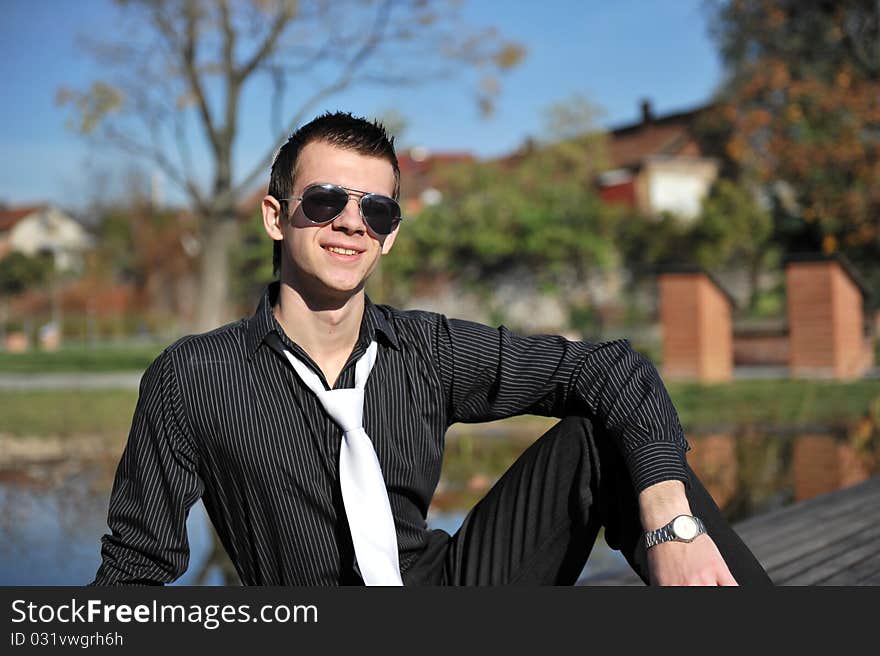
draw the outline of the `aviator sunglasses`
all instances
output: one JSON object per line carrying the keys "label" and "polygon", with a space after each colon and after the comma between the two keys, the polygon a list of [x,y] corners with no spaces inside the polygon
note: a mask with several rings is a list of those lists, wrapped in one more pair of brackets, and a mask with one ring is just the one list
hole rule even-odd
{"label": "aviator sunglasses", "polygon": [[357,197],[361,217],[371,230],[378,235],[388,235],[396,228],[401,219],[401,210],[397,201],[389,197],[331,184],[314,184],[305,188],[300,197],[278,199],[282,201],[300,201],[304,216],[313,223],[322,224],[332,221],[343,212],[350,198]]}

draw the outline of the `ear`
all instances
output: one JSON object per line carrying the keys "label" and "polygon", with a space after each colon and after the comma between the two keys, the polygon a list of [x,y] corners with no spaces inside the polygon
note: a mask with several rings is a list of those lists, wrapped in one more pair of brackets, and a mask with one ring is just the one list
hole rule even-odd
{"label": "ear", "polygon": [[281,203],[271,195],[267,195],[262,200],[261,207],[264,227],[269,237],[275,241],[279,241],[283,239],[283,233],[282,229],[284,218],[281,212]]}
{"label": "ear", "polygon": [[396,239],[401,223],[398,223],[397,227],[388,235],[387,235],[382,243],[382,255],[387,255],[390,251]]}

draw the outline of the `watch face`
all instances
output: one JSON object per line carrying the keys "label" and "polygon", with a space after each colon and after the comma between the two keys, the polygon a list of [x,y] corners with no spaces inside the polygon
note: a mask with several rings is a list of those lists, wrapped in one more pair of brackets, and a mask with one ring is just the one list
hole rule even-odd
{"label": "watch face", "polygon": [[676,536],[681,539],[688,540],[694,539],[697,535],[698,529],[696,523],[692,517],[686,516],[678,516],[673,522],[672,529]]}

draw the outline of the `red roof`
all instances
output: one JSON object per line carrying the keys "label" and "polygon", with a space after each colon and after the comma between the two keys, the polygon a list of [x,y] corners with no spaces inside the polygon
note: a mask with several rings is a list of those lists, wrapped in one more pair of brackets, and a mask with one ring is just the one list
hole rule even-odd
{"label": "red roof", "polygon": [[636,168],[647,158],[653,156],[701,156],[701,151],[694,137],[693,123],[701,110],[694,110],[641,121],[637,123],[612,130],[608,136],[607,144],[610,163],[613,168]]}
{"label": "red roof", "polygon": [[5,231],[10,229],[21,220],[33,213],[43,210],[46,206],[44,203],[40,205],[26,206],[15,208],[0,208],[0,231]]}
{"label": "red roof", "polygon": [[411,214],[417,212],[421,208],[420,195],[427,189],[442,186],[442,170],[447,166],[475,161],[474,155],[465,151],[447,151],[435,153],[424,151],[420,153],[415,149],[411,149],[398,155],[398,162],[401,174],[401,190],[400,194],[407,208],[406,212]]}

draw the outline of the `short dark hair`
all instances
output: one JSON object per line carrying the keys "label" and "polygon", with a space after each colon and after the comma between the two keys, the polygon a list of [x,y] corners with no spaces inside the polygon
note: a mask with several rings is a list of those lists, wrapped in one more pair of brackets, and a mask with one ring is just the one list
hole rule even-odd
{"label": "short dark hair", "polygon": [[[344,112],[326,112],[296,130],[279,150],[272,164],[268,193],[277,199],[288,198],[292,194],[294,183],[294,175],[298,157],[305,145],[312,142],[324,142],[342,148],[352,150],[360,154],[385,159],[392,165],[395,179],[394,198],[398,199],[400,188],[400,171],[394,148],[394,138],[388,134],[384,126],[377,121],[373,121]],[[273,244],[273,273],[278,274],[280,270],[281,258],[281,242],[276,240]],[[287,214],[287,202],[281,202],[283,213]]]}

